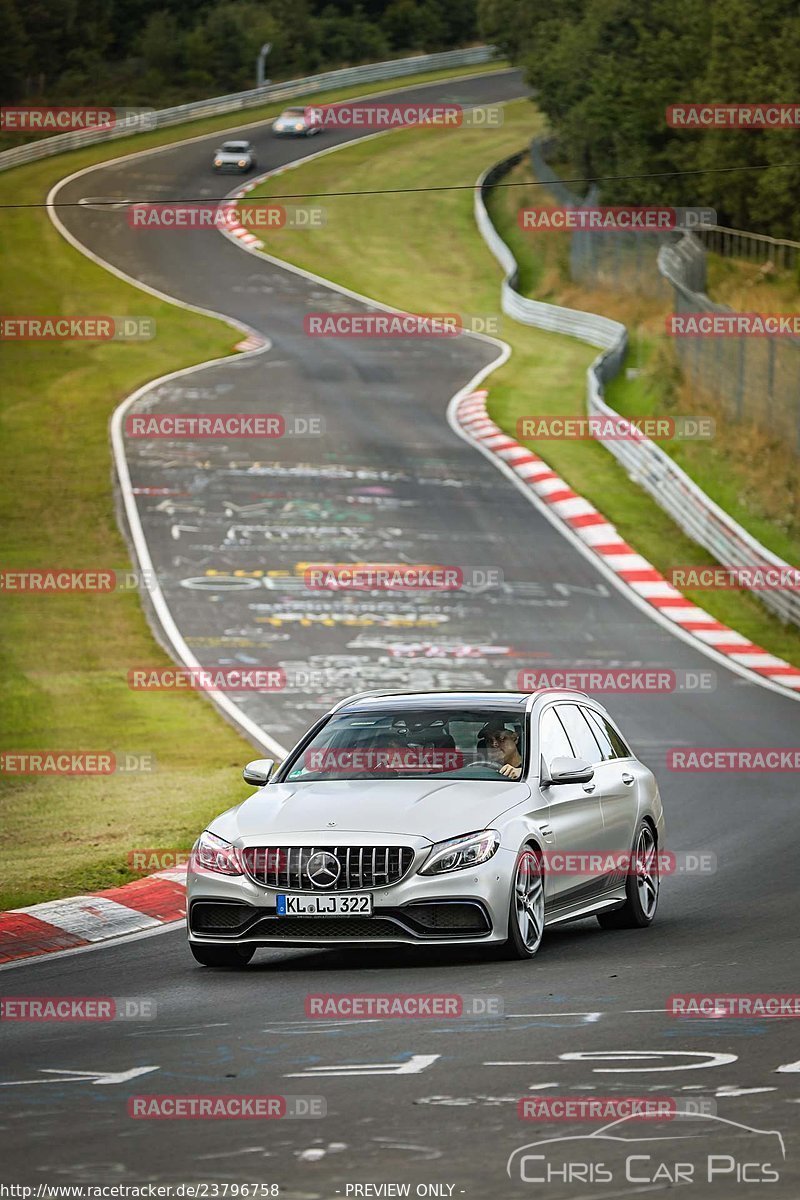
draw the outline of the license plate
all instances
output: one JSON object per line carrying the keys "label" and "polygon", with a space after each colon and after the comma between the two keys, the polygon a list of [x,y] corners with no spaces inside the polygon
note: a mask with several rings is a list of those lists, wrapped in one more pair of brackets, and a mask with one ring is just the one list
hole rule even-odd
{"label": "license plate", "polygon": [[345,916],[350,915],[371,916],[373,911],[373,897],[369,892],[359,894],[333,895],[301,895],[279,894],[277,898],[277,916]]}

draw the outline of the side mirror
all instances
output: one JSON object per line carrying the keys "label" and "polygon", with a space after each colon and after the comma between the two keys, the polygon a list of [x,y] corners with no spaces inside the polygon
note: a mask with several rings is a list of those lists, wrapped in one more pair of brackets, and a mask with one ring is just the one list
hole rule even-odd
{"label": "side mirror", "polygon": [[584,760],[575,758],[563,757],[557,757],[551,762],[549,770],[549,782],[554,785],[573,783],[582,783],[587,782],[593,778],[594,772],[593,766]]}
{"label": "side mirror", "polygon": [[248,784],[257,787],[261,787],[266,785],[274,769],[275,765],[274,760],[268,759],[260,759],[249,762],[244,768],[242,773],[244,781]]}

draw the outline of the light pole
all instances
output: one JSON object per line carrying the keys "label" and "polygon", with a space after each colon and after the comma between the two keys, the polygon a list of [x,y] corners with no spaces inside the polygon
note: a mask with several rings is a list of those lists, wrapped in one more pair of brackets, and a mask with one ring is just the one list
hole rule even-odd
{"label": "light pole", "polygon": [[272,43],[265,43],[260,50],[257,61],[257,87],[265,87],[269,82],[264,76],[265,69],[265,60],[272,47]]}

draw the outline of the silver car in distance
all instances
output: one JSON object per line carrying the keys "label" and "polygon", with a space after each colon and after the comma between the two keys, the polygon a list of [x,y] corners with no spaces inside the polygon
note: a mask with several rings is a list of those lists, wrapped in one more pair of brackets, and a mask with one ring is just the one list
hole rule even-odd
{"label": "silver car in distance", "polygon": [[257,164],[254,149],[250,142],[244,141],[228,141],[215,151],[213,162],[213,168],[216,173],[228,172],[245,173],[256,168]]}
{"label": "silver car in distance", "polygon": [[272,131],[277,136],[311,136],[321,131],[321,125],[314,120],[312,108],[302,107],[290,107],[284,110],[272,125]]}
{"label": "silver car in distance", "polygon": [[659,894],[659,852],[665,831],[662,805],[654,776],[634,755],[613,719],[598,702],[581,692],[547,689],[532,693],[364,693],[343,700],[313,726],[276,771],[271,760],[252,761],[244,770],[244,780],[260,790],[215,819],[195,843],[188,871],[188,936],[193,957],[205,966],[243,967],[260,946],[322,947],[391,944],[439,945],[474,944],[501,945],[510,957],[526,959],[537,954],[545,927],[595,915],[603,928],[645,927],[654,919]]}

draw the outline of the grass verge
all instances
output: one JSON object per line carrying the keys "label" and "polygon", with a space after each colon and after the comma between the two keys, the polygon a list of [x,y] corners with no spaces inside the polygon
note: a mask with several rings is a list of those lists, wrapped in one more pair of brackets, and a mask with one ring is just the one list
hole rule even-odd
{"label": "grass verge", "polygon": [[[129,851],[142,847],[186,848],[210,817],[247,794],[237,771],[251,747],[200,695],[129,691],[125,680],[129,664],[168,662],[154,641],[135,591],[97,596],[6,594],[2,596],[3,749],[8,750],[100,750],[152,755],[154,771],[99,777],[0,777],[0,846],[3,856],[0,908],[16,907],[77,892],[113,886],[135,878],[126,865]],[[3,343],[3,399],[0,421],[3,443],[0,519],[3,527],[2,569],[130,567],[127,549],[115,522],[108,421],[116,405],[136,387],[171,370],[228,354],[240,337],[224,323],[179,309],[124,283],[65,243],[41,207],[3,211],[0,283],[4,311],[23,314],[111,313],[154,317],[159,335],[149,343],[55,342]],[[51,186],[69,172],[125,154],[275,115],[275,104],[251,112],[207,119],[78,151],[0,173],[0,205],[42,205]],[[391,82],[327,94],[325,100],[386,90]],[[461,69],[398,81],[398,86],[464,74]]]}
{"label": "grass verge", "polygon": [[[401,190],[390,194],[326,199],[330,223],[312,237],[284,229],[267,247],[270,252],[383,302],[413,311],[497,313],[499,305],[499,268],[475,229],[470,191],[401,193],[403,189],[473,182],[487,165],[513,153],[541,129],[540,119],[527,101],[506,105],[504,126],[490,134],[478,129],[405,131],[346,149],[293,170],[291,190],[314,192],[327,190],[334,172],[338,191],[370,189],[378,178],[382,188]],[[664,572],[677,564],[713,564],[711,557],[679,531],[667,515],[629,479],[609,453],[597,443],[569,442],[530,443],[532,447],[615,523],[624,537]],[[524,327],[502,317],[501,334],[514,350],[511,358],[489,381],[491,416],[513,435],[518,417],[536,414],[583,415],[585,370],[597,351],[575,340]],[[692,598],[748,637],[793,662],[800,663],[800,631],[785,628],[750,595],[733,593],[696,593]],[[269,195],[286,190],[285,175],[267,183],[254,194]],[[545,287],[555,284],[554,263],[541,267]]]}

